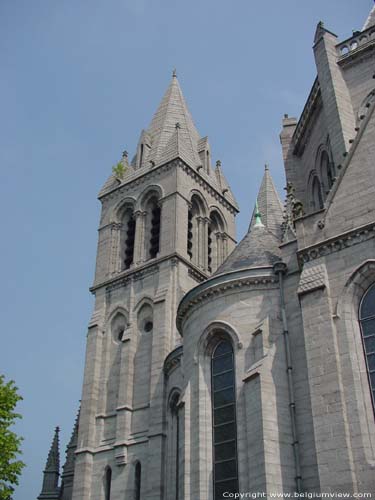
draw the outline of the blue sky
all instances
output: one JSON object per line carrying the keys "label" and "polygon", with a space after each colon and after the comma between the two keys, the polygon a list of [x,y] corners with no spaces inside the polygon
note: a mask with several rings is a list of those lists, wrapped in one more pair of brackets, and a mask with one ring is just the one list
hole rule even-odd
{"label": "blue sky", "polygon": [[2,336],[0,355],[0,372],[15,380],[24,399],[18,409],[24,416],[15,429],[24,437],[23,458],[27,465],[14,500],[30,500],[40,493],[43,469],[55,426],[60,425],[63,452],[70,434],[81,394],[86,328],[93,304],[88,288],[93,280],[100,205],[95,196],[125,149],[133,154],[142,128],[147,127],[176,66],[180,83],[197,127],[202,136],[209,135],[214,160],[219,159],[241,207],[237,225],[239,238],[244,234],[263,172],[263,163],[268,162],[279,191],[283,193],[284,177],[278,136],[283,114],[299,116],[315,76],[312,46],[316,24],[320,20],[342,40],[361,27],[372,5],[373,0],[271,0],[267,1],[243,0],[0,0],[0,55],[2,66],[0,85],[0,207],[2,216],[1,275]]}

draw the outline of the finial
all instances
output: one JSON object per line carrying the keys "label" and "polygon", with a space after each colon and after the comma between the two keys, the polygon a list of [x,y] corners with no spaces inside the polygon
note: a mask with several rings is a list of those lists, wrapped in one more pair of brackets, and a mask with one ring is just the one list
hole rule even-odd
{"label": "finial", "polygon": [[221,160],[217,160],[216,163],[216,167],[221,167]]}
{"label": "finial", "polygon": [[128,158],[128,153],[125,149],[122,154],[123,159],[124,158]]}
{"label": "finial", "polygon": [[172,76],[173,78],[177,78],[177,72],[175,67],[173,70]]}
{"label": "finial", "polygon": [[180,129],[181,127],[179,122],[176,122],[175,127],[176,129]]}
{"label": "finial", "polygon": [[268,171],[269,170],[269,166],[266,162],[265,167],[265,171]]}
{"label": "finial", "polygon": [[264,227],[264,226],[261,220],[261,215],[259,211],[258,202],[256,198],[255,209],[255,222],[254,227]]}

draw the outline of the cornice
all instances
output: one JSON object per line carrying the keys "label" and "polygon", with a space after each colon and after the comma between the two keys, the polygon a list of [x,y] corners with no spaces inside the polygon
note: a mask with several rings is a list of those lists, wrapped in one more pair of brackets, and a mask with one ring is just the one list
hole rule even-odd
{"label": "cornice", "polygon": [[308,129],[312,129],[311,125],[322,105],[321,98],[321,93],[318,78],[316,77],[313,85],[303,110],[293,135],[294,145],[294,149],[293,153],[298,156],[302,155],[309,137],[306,133]]}
{"label": "cornice", "polygon": [[361,226],[355,229],[334,237],[328,239],[298,251],[297,254],[299,264],[301,268],[306,263],[320,258],[329,255],[371,239],[375,237],[375,222]]}
{"label": "cornice", "polygon": [[100,195],[98,198],[103,204],[108,200],[113,198],[119,194],[123,195],[134,189],[134,187],[148,182],[155,177],[159,176],[163,173],[168,171],[174,167],[180,167],[187,173],[193,177],[195,181],[215,198],[223,204],[230,212],[235,214],[239,212],[239,210],[234,201],[228,199],[222,194],[209,182],[202,175],[180,158],[176,158],[175,160],[149,169],[142,168],[137,171],[128,179],[123,183],[109,190],[105,193]]}
{"label": "cornice", "polygon": [[179,331],[182,336],[182,324],[188,314],[196,305],[200,305],[206,302],[212,301],[216,296],[224,294],[228,292],[239,291],[243,289],[262,289],[278,286],[278,281],[273,271],[273,267],[265,267],[261,268],[254,268],[232,272],[212,277],[188,292],[181,301],[178,307],[176,323]]}
{"label": "cornice", "polygon": [[105,288],[106,292],[110,292],[116,289],[121,288],[132,282],[142,279],[147,276],[158,272],[160,264],[167,261],[170,261],[171,265],[176,265],[178,261],[184,264],[188,267],[188,273],[197,280],[204,281],[208,279],[208,276],[202,271],[197,268],[186,259],[177,253],[173,253],[168,255],[154,259],[150,262],[148,262],[141,266],[138,266],[132,269],[127,270],[115,275],[111,278],[101,282],[96,283],[89,289],[91,293],[94,293],[101,288]]}
{"label": "cornice", "polygon": [[183,345],[179,346],[170,353],[166,358],[164,362],[164,367],[163,367],[165,375],[169,376],[171,371],[176,367],[180,365],[183,354]]}

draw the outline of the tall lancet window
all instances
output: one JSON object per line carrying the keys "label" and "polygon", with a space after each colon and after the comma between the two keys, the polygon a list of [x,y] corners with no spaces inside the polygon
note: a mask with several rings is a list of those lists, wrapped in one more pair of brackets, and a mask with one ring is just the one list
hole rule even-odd
{"label": "tall lancet window", "polygon": [[317,176],[315,176],[312,183],[312,203],[311,201],[313,211],[315,211],[323,208],[324,205],[323,202],[321,184]]}
{"label": "tall lancet window", "polygon": [[361,328],[362,338],[365,356],[372,401],[375,413],[375,284],[368,289],[363,298],[360,307],[359,316]]}
{"label": "tall lancet window", "polygon": [[323,151],[321,155],[321,171],[322,177],[324,180],[326,190],[327,194],[331,188],[334,182],[334,176],[333,165],[328,155],[327,151]]}
{"label": "tall lancet window", "polygon": [[167,500],[181,500],[180,491],[180,481],[181,459],[180,449],[181,447],[181,432],[180,409],[178,404],[180,395],[179,392],[174,392],[170,398],[169,406],[168,427],[168,457],[167,486]]}
{"label": "tall lancet window", "polygon": [[122,218],[122,242],[121,246],[122,250],[122,259],[123,265],[122,267],[124,270],[129,269],[130,265],[133,263],[134,253],[135,227],[135,221],[133,209],[131,206],[125,208]]}
{"label": "tall lancet window", "polygon": [[147,218],[146,225],[146,247],[147,259],[155,258],[158,254],[160,249],[160,234],[161,214],[161,210],[159,205],[159,201],[157,196],[152,196],[149,200],[146,205]]}
{"label": "tall lancet window", "polygon": [[213,418],[213,468],[214,500],[223,499],[223,492],[238,493],[237,437],[236,422],[235,369],[233,348],[231,343],[227,340],[220,340],[213,351],[211,361],[212,418]]}
{"label": "tall lancet window", "polygon": [[141,466],[140,462],[137,462],[135,466],[134,486],[134,500],[141,500]]}
{"label": "tall lancet window", "polygon": [[112,471],[110,467],[107,467],[105,471],[105,476],[104,480],[105,484],[105,500],[110,500],[111,496],[111,487],[112,475]]}

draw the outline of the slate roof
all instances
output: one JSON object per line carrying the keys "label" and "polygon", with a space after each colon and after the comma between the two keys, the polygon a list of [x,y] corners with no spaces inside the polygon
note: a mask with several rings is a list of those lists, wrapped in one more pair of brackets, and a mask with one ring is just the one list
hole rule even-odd
{"label": "slate roof", "polygon": [[169,157],[168,153],[171,147],[171,141],[176,132],[176,124],[179,123],[179,147],[184,149],[184,155],[188,157],[189,163],[194,167],[198,166],[201,162],[198,153],[198,143],[200,137],[186,103],[175,72],[170,84],[156,112],[153,117],[150,125],[147,130],[150,138],[151,145],[151,149],[148,155],[148,160],[158,164],[163,160],[165,155]]}
{"label": "slate roof", "polygon": [[214,274],[216,275],[238,270],[257,267],[272,267],[274,263],[280,260],[279,240],[264,226],[258,226],[251,229],[240,242],[229,256]]}
{"label": "slate roof", "polygon": [[283,207],[276,190],[267,166],[266,166],[263,178],[247,234],[244,237],[214,274],[215,275],[221,274],[242,269],[261,267],[272,267],[274,263],[280,260],[281,226],[283,219]]}

